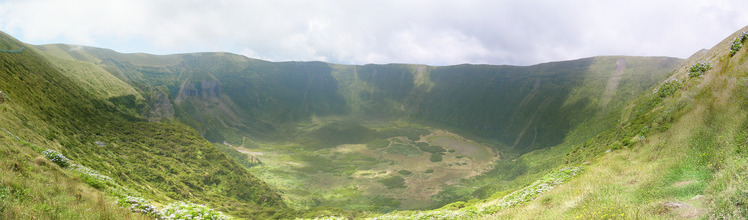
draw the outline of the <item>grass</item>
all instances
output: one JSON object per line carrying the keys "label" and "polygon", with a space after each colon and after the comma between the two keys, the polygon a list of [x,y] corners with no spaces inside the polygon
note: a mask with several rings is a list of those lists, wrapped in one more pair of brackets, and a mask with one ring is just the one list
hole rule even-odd
{"label": "grass", "polygon": [[[44,58],[63,74],[86,73],[69,77],[82,85],[84,91],[96,97],[107,97],[101,107],[111,109],[136,121],[146,118],[143,114],[158,110],[142,104],[154,100],[154,90],[166,95],[171,106],[163,105],[164,111],[173,108],[174,120],[189,125],[211,142],[248,146],[268,154],[279,153],[287,156],[259,157],[269,170],[252,169],[287,194],[285,201],[298,200],[306,207],[325,204],[300,198],[306,193],[327,196],[333,190],[320,185],[323,190],[310,190],[286,185],[317,179],[307,177],[321,170],[323,176],[342,181],[338,187],[348,187],[350,182],[371,181],[354,175],[371,170],[393,172],[407,167],[415,175],[408,175],[409,181],[446,182],[446,177],[472,177],[481,173],[486,175],[458,182],[448,182],[456,188],[429,186],[440,194],[428,199],[441,203],[489,197],[495,193],[519,187],[551,170],[562,161],[558,154],[616,124],[607,118],[629,101],[667,75],[667,70],[681,61],[669,58],[600,57],[522,67],[512,66],[468,65],[437,67],[398,64],[353,66],[328,64],[319,62],[294,62],[272,63],[224,53],[161,56],[120,54],[109,50],[61,45],[44,45],[35,49],[46,54]],[[114,169],[121,173],[113,178],[127,178],[140,188],[157,187],[159,192],[151,192],[161,198],[177,196],[182,192],[196,193],[199,188],[218,193],[225,187],[202,183],[196,179],[181,181],[190,177],[208,175],[184,171],[178,179],[162,175],[181,161],[149,162],[148,166],[158,167],[157,176],[118,171],[113,160],[97,164],[92,158],[110,156],[98,153],[89,160],[99,170]],[[418,141],[431,131],[423,127],[444,128],[493,148],[473,147],[478,151],[456,149]],[[134,145],[118,144],[116,138],[108,139],[119,148],[147,148],[178,143],[167,135],[157,135],[158,140],[140,141],[128,138]],[[219,150],[246,167],[252,165],[234,151],[218,144]],[[179,156],[203,159],[216,152],[199,146],[196,151]],[[485,163],[500,151],[506,158],[489,173]],[[62,140],[65,146],[86,146],[95,140],[94,135],[86,135],[90,140]],[[144,124],[125,125],[128,129],[117,131],[140,135],[139,129],[154,131]],[[140,158],[170,154],[164,148],[135,155]],[[398,126],[357,124],[362,121],[395,122]],[[83,149],[64,154],[86,159]],[[148,181],[165,181],[179,185],[171,188]],[[120,88],[121,83],[105,77],[114,76],[132,88]],[[525,153],[559,145],[556,149],[541,151],[521,157]],[[622,59],[627,64],[622,73],[615,68]],[[494,179],[500,179],[502,187],[492,187]],[[48,132],[50,137],[71,135]],[[389,138],[403,136],[401,144]],[[365,145],[370,151],[348,146]],[[109,83],[117,90],[102,90]],[[369,151],[388,152],[393,155],[374,154]],[[429,162],[424,165],[412,164],[418,160]],[[126,136],[108,132],[107,136]],[[133,165],[138,171],[148,168]],[[403,207],[416,202],[402,202]],[[315,152],[304,152],[296,148]]]}
{"label": "grass", "polygon": [[[746,214],[741,197],[746,190],[741,174],[745,174],[745,153],[737,153],[745,148],[745,105],[735,105],[730,103],[740,103],[741,96],[734,90],[742,90],[745,85],[734,84],[735,80],[745,74],[745,63],[733,63],[720,58],[729,56],[720,54],[711,61],[720,72],[706,72],[704,80],[692,79],[685,83],[689,87],[674,93],[674,97],[661,100],[660,105],[649,105],[648,110],[641,111],[624,130],[639,131],[637,136],[646,136],[644,140],[596,157],[589,157],[591,164],[585,173],[524,206],[506,210],[486,218],[547,219],[565,218],[596,219],[659,219],[682,218],[740,218]],[[598,137],[588,144],[604,146],[613,141]],[[691,103],[686,107],[679,107],[684,99]],[[646,123],[647,132],[635,123]],[[672,120],[658,120],[665,115]],[[688,75],[675,72],[675,76]],[[740,60],[735,57],[731,60]]]}
{"label": "grass", "polygon": [[[326,209],[332,209],[341,215],[352,217],[360,215],[362,211],[371,212],[387,212],[400,209],[424,208],[435,202],[429,197],[446,187],[445,181],[460,179],[476,175],[496,158],[483,154],[491,151],[488,147],[471,142],[461,137],[451,139],[455,149],[451,152],[431,142],[432,138],[420,138],[431,135],[451,137],[457,136],[456,134],[436,132],[431,128],[414,124],[373,123],[359,122],[375,132],[373,136],[381,139],[385,146],[371,149],[367,144],[345,144],[332,148],[308,151],[298,144],[292,143],[281,145],[258,141],[258,147],[251,149],[262,158],[263,165],[249,168],[262,179],[283,192],[284,200],[294,208],[312,213],[322,212]],[[378,181],[393,176],[402,176],[404,185],[390,188]],[[424,152],[421,148],[443,153],[443,162],[435,163],[429,162],[430,152]],[[374,207],[370,204],[378,198],[390,198],[398,200],[398,204],[388,202],[386,206]],[[316,127],[326,126],[325,120],[339,121],[339,118],[328,119],[319,117],[315,123],[309,125],[308,131],[314,131]],[[458,155],[459,150],[474,159]],[[419,134],[411,138],[399,134]],[[398,132],[398,131],[416,130],[412,132]]]}
{"label": "grass", "polygon": [[440,209],[427,211],[407,211],[395,212],[371,218],[384,220],[387,219],[471,219],[487,215],[528,202],[544,192],[550,190],[577,175],[583,170],[579,167],[569,167],[552,172],[546,175],[541,179],[525,187],[507,195],[500,199],[485,203],[477,204],[467,204],[463,202],[458,202],[447,205]]}
{"label": "grass", "polygon": [[[680,60],[664,58],[601,57],[523,67],[475,65],[432,67],[410,65],[337,66],[318,62],[269,63],[221,53],[166,56],[131,56],[98,49],[74,51],[64,46],[42,47],[55,57],[40,54],[43,49],[34,49],[15,54],[2,54],[0,87],[12,100],[1,105],[0,125],[22,136],[28,145],[53,149],[75,160],[89,170],[74,178],[103,189],[115,181],[163,205],[177,199],[205,204],[239,216],[288,217],[277,191],[283,191],[283,200],[314,215],[331,214],[360,217],[362,212],[387,212],[410,207],[422,201],[440,204],[463,200],[433,212],[397,212],[390,216],[457,218],[468,217],[517,218],[554,216],[564,218],[670,218],[682,215],[667,202],[685,202],[698,209],[704,206],[712,207],[709,217],[731,217],[743,215],[745,187],[736,176],[745,174],[745,166],[727,163],[744,161],[745,136],[735,124],[745,112],[731,104],[744,102],[729,94],[741,94],[743,85],[730,78],[744,73],[735,68],[747,55],[739,50],[734,56],[702,57],[714,64],[714,69],[694,78],[676,77],[685,70],[676,71],[672,79],[627,107],[627,103],[659,81]],[[157,123],[145,123],[149,93],[155,88],[172,99],[176,119]],[[266,165],[256,166],[227,146],[209,144],[201,135],[212,141],[243,145],[249,139],[254,150],[264,153]],[[436,127],[449,129],[469,137],[448,136],[450,146],[443,146],[426,137]],[[589,162],[584,175],[559,169]],[[687,201],[695,195],[713,196],[712,204]],[[271,189],[244,169],[253,170],[277,190]],[[20,45],[4,38],[0,46],[13,49]],[[20,192],[13,187],[2,190],[8,199]],[[369,121],[395,121],[395,125],[365,124]],[[40,210],[24,217],[51,217]],[[316,117],[337,117],[345,120],[316,121]],[[492,167],[495,151],[501,152],[501,160]],[[623,75],[618,75],[619,62],[624,62]],[[414,185],[423,189],[414,193]]]}
{"label": "grass", "polygon": [[[180,201],[170,204],[162,210],[150,204],[148,200],[139,197],[141,194],[124,187],[111,178],[87,167],[77,164],[57,151],[49,149],[43,150],[39,147],[27,142],[5,130],[8,135],[15,139],[10,140],[20,144],[27,150],[32,150],[45,158],[38,157],[33,160],[35,164],[58,168],[56,171],[66,174],[72,173],[91,187],[101,190],[98,194],[100,204],[103,199],[101,192],[106,192],[107,196],[106,200],[116,200],[113,204],[128,208],[131,213],[139,213],[147,217],[159,219],[181,219],[201,216],[213,219],[230,219],[231,217],[202,205],[187,204]],[[7,204],[20,203],[30,192],[10,182],[9,186],[5,184],[0,185],[0,199],[3,205],[0,210],[6,217],[17,218],[19,213],[13,213],[13,207]],[[47,215],[54,213],[50,218],[82,218],[68,215],[80,215],[80,213],[65,211],[56,207],[49,207],[44,202],[41,207],[52,213],[42,213]],[[21,172],[20,177],[27,177],[26,170],[23,164],[13,163],[13,171]],[[79,192],[74,192],[77,202],[81,202],[83,195]],[[55,192],[64,195],[71,191]],[[70,182],[66,182],[67,187],[74,187]],[[40,213],[33,213],[27,217],[33,216]],[[57,201],[63,204],[69,201]],[[25,158],[30,159],[28,153]],[[91,207],[85,211],[91,211]],[[97,217],[95,215],[85,217]],[[54,180],[60,181],[58,177]]]}
{"label": "grass", "polygon": [[[89,183],[103,189],[109,181],[98,177],[106,176],[156,203],[167,203],[174,200],[185,200],[205,204],[233,215],[244,216],[277,216],[288,215],[279,195],[201,137],[193,128],[177,123],[149,123],[145,121],[135,95],[111,97],[95,91],[108,91],[106,81],[113,78],[97,78],[101,83],[82,83],[80,78],[68,77],[62,71],[36,49],[13,54],[1,53],[0,76],[0,88],[10,98],[0,105],[0,126],[3,130],[2,138],[19,142],[3,144],[11,149],[26,147],[38,152],[49,148],[89,169],[76,169],[88,174],[74,175],[83,184]],[[75,201],[68,199],[62,199],[56,202],[38,202],[51,212],[65,212],[57,209]],[[25,185],[36,186],[33,182],[48,184],[54,182],[44,176],[55,177],[50,172],[42,172],[46,175],[35,175],[36,179],[23,180]],[[0,38],[0,45],[23,45],[4,34]],[[51,218],[40,211],[19,214],[31,218]],[[77,198],[73,190],[59,190],[61,198]],[[105,202],[111,204],[111,200],[99,193]],[[53,186],[39,186],[40,189],[48,189]],[[29,157],[34,158],[38,155],[29,153]],[[124,92],[113,88],[112,92]]]}
{"label": "grass", "polygon": [[[555,184],[553,190],[543,190],[546,183],[552,183],[556,172],[550,172],[518,190],[497,192],[491,198],[450,204],[439,210],[425,211],[404,211],[371,217],[375,219],[625,219],[681,219],[685,218],[738,219],[746,217],[746,188],[745,176],[748,172],[747,157],[748,100],[745,94],[748,89],[748,85],[741,80],[748,74],[748,66],[745,62],[746,52],[727,54],[724,49],[729,42],[729,37],[714,49],[694,59],[711,61],[717,71],[705,71],[700,77],[688,78],[688,66],[680,66],[672,75],[670,81],[680,80],[679,86],[668,88],[659,87],[651,93],[643,94],[622,111],[620,115],[614,114],[602,118],[621,118],[617,127],[612,127],[580,143],[538,151],[520,156],[516,161],[520,162],[531,158],[540,159],[549,154],[555,161],[538,164],[571,164],[580,163],[587,164],[584,172],[572,178],[571,175],[561,178],[565,184]],[[544,168],[514,176],[527,178],[530,173],[543,172]],[[561,158],[551,151],[567,152]],[[523,181],[514,177],[510,183],[516,184]],[[503,206],[502,200],[517,205]]]}
{"label": "grass", "polygon": [[79,177],[65,170],[58,165],[48,160],[29,147],[19,145],[19,141],[6,135],[0,135],[0,157],[5,159],[0,160],[0,219],[30,219],[34,218],[59,219],[151,219],[146,216],[131,212],[114,204],[113,200],[105,194],[91,187]]}

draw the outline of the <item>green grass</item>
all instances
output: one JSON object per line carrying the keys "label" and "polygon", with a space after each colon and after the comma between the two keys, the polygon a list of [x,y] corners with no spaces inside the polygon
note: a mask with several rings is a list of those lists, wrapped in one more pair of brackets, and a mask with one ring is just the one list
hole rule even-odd
{"label": "green grass", "polygon": [[[346,179],[337,186],[346,187],[357,172],[386,169],[398,170],[404,165],[396,155],[424,161],[428,165],[410,165],[422,170],[432,169],[434,178],[453,175],[443,169],[459,169],[477,165],[469,160],[494,160],[483,155],[501,154],[502,159],[492,170],[472,179],[460,181],[456,188],[440,188],[432,200],[442,204],[455,201],[489,197],[495,193],[517,188],[541,176],[563,162],[564,151],[579,145],[599,132],[615,126],[625,104],[665,77],[670,69],[680,63],[679,59],[656,57],[599,57],[521,67],[517,66],[466,65],[437,67],[398,64],[352,66],[312,62],[267,62],[225,53],[188,54],[161,56],[138,54],[122,54],[103,49],[62,45],[46,45],[35,48],[46,53],[45,58],[65,74],[85,71],[84,78],[71,78],[89,87],[84,89],[95,96],[108,98],[101,106],[128,116],[130,120],[141,120],[158,114],[152,112],[174,112],[174,120],[189,125],[210,142],[243,145],[249,140],[251,148],[262,148],[262,152],[288,154],[267,160],[260,157],[276,173],[266,175],[266,181],[286,184],[297,181],[312,181],[304,175],[315,175],[316,171]],[[481,154],[420,142],[430,131],[424,128],[446,129],[495,149],[476,148]],[[105,77],[116,77],[133,88],[116,89],[110,94],[101,89],[106,83],[121,84]],[[365,144],[365,148],[393,155],[344,153],[340,150],[363,151],[350,145]],[[300,189],[290,190],[284,186],[276,186],[294,199],[316,190]],[[218,146],[221,151],[247,168],[246,160],[231,149]],[[157,91],[169,98],[158,108],[153,106]],[[67,145],[86,145],[92,141],[63,140]],[[319,190],[321,197],[327,196],[332,190]],[[202,155],[190,154],[196,158],[210,153],[200,148]],[[615,68],[625,61],[626,65],[620,72]],[[496,179],[502,182],[500,188],[494,185]],[[215,192],[222,187],[210,187]],[[305,198],[303,204],[313,204]],[[101,74],[103,69],[111,75]],[[549,149],[526,154],[539,149]],[[50,132],[51,137],[59,132]]]}
{"label": "green grass", "polygon": [[113,200],[99,191],[91,187],[75,175],[61,168],[56,164],[49,161],[31,149],[21,145],[4,134],[0,136],[0,162],[0,219],[32,219],[36,218],[49,219],[149,219],[148,217],[130,211],[113,204]]}
{"label": "green grass", "polygon": [[[522,67],[510,66],[467,65],[439,67],[412,65],[376,65],[350,66],[311,62],[271,63],[223,53],[172,55],[121,54],[103,49],[50,45],[31,48],[20,53],[0,53],[0,88],[11,100],[0,105],[0,126],[20,136],[23,142],[8,144],[9,152],[28,147],[30,157],[36,158],[41,149],[53,149],[113,181],[103,181],[63,169],[40,173],[39,179],[60,174],[73,179],[95,195],[103,194],[83,183],[105,190],[115,181],[161,205],[178,200],[207,204],[232,215],[265,218],[290,217],[282,200],[312,216],[329,215],[360,217],[363,212],[376,213],[398,210],[423,200],[448,207],[432,212],[398,212],[391,216],[436,216],[502,218],[678,218],[684,213],[662,205],[667,202],[682,202],[707,211],[702,216],[731,218],[745,214],[745,127],[746,84],[736,79],[746,78],[744,49],[732,55],[716,54],[717,49],[697,59],[710,61],[715,67],[697,77],[687,78],[687,64],[669,72],[681,60],[668,58],[600,57]],[[48,198],[30,211],[2,211],[10,217],[53,218],[74,191],[61,190],[61,205]],[[150,124],[155,90],[167,97],[161,110],[173,110],[174,118]],[[258,167],[229,146],[206,142],[203,137],[213,142],[247,146],[262,154],[264,164]],[[442,146],[427,137],[436,127],[461,134],[452,137],[458,146]],[[19,193],[25,189],[11,186],[0,189],[0,198],[22,198],[8,210],[30,204]],[[99,206],[93,218],[127,218],[128,213]],[[589,163],[584,173],[574,177],[559,168]],[[16,48],[24,46],[8,37],[0,39],[0,48]],[[438,194],[411,194],[411,181]],[[497,151],[502,158],[491,169],[482,165]],[[7,179],[8,183],[32,185],[40,181]],[[63,218],[76,218],[80,209],[75,205]],[[709,203],[688,200],[697,195],[707,195]],[[454,179],[449,186],[430,184]],[[14,139],[11,135],[0,134],[4,142]],[[518,201],[509,206],[497,205],[502,201]],[[656,84],[672,73],[671,81]],[[420,195],[422,200],[407,200]],[[247,168],[260,177],[250,175]]]}
{"label": "green grass", "polygon": [[[505,176],[507,182],[493,181],[493,183],[528,184],[517,188],[498,188],[492,197],[450,204],[438,210],[426,211],[402,211],[380,216],[373,214],[372,219],[607,219],[673,219],[696,218],[721,219],[745,218],[748,208],[745,204],[748,188],[744,179],[747,173],[748,119],[748,100],[745,95],[748,85],[742,79],[748,75],[745,52],[730,54],[725,53],[732,35],[711,50],[692,60],[706,60],[712,63],[717,71],[705,71],[701,77],[688,78],[688,65],[677,67],[670,80],[680,80],[678,87],[656,85],[651,93],[643,94],[619,112],[602,115],[597,122],[609,126],[594,127],[604,132],[591,132],[589,128],[575,129],[562,145],[518,156],[506,153],[512,164],[499,162],[496,167],[519,169],[515,172],[487,173],[480,177]],[[555,178],[555,174],[568,173],[561,170],[546,172],[547,170],[579,163],[586,164],[584,173]],[[562,179],[552,190],[545,190],[544,183],[552,183],[554,179]],[[741,34],[747,27],[735,34]],[[480,178],[471,183],[480,182]]]}
{"label": "green grass", "polygon": [[[735,90],[743,90],[744,84],[735,84],[736,79],[747,73],[743,62],[733,63],[724,59],[729,56],[718,51],[711,61],[720,72],[707,72],[703,80],[695,78],[685,82],[689,88],[672,93],[674,97],[662,99],[656,106],[646,102],[652,98],[644,96],[635,105],[647,106],[633,113],[630,120],[616,132],[604,134],[585,143],[585,149],[602,149],[616,142],[623,142],[633,136],[645,137],[637,142],[628,142],[626,146],[612,152],[580,157],[592,161],[588,171],[539,199],[535,200],[520,208],[506,210],[487,218],[524,218],[543,219],[557,218],[652,219],[688,218],[692,217],[713,218],[740,218],[746,214],[741,197],[746,188],[742,180],[745,164],[745,154],[735,152],[745,148],[745,105],[733,105],[742,98]],[[688,69],[684,67],[673,75],[687,77]],[[686,208],[672,208],[668,203],[686,204]],[[706,197],[698,200],[699,195]],[[736,57],[731,60],[740,60]]]}
{"label": "green grass", "polygon": [[[236,216],[280,216],[288,214],[279,195],[201,137],[193,128],[177,123],[147,123],[142,116],[136,95],[117,96],[135,91],[132,87],[123,90],[113,86],[110,94],[100,93],[107,90],[113,77],[96,78],[88,82],[81,78],[66,76],[77,71],[66,72],[37,50],[26,50],[21,53],[0,53],[0,88],[10,99],[0,105],[0,127],[9,133],[0,137],[6,140],[16,139],[20,144],[5,145],[11,149],[27,146],[38,146],[36,152],[46,149],[55,150],[68,158],[74,158],[77,164],[85,166],[158,203],[167,203],[174,200],[183,200],[203,203]],[[48,183],[55,176],[49,172],[44,172],[35,179],[12,180],[31,186]],[[0,45],[23,45],[4,34],[0,38]],[[38,203],[47,207],[63,207],[74,201],[67,199],[55,203]],[[94,179],[82,176],[81,183],[87,181],[100,188],[106,188]],[[60,190],[60,196],[65,198],[76,197],[72,190]],[[21,215],[31,218],[46,218],[43,213],[34,212]],[[90,189],[103,203],[111,204],[110,199]],[[87,79],[106,72],[93,72]],[[53,186],[39,186],[41,191]],[[129,86],[125,84],[113,82],[119,86]],[[103,142],[106,146],[99,146],[96,142]],[[35,154],[28,154],[33,159]],[[101,211],[112,213],[116,211]]]}

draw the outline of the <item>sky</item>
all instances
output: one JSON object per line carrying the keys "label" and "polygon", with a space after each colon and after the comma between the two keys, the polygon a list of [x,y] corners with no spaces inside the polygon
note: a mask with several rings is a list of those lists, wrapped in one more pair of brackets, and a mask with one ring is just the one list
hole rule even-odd
{"label": "sky", "polygon": [[708,0],[700,1],[678,0],[455,0],[306,0],[275,0],[265,1],[219,0],[0,0],[0,30],[30,44],[65,43],[107,48],[126,53],[167,54],[201,52],[229,52],[271,61],[322,61],[341,64],[404,63],[436,65],[453,65],[462,63],[525,65],[603,55],[665,56],[686,58],[700,49],[710,48],[748,23],[748,3],[744,0]]}

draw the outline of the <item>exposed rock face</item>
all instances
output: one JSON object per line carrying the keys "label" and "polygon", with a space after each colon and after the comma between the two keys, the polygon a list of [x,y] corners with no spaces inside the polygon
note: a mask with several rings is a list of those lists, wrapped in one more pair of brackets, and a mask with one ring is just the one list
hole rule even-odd
{"label": "exposed rock face", "polygon": [[215,80],[207,81],[199,81],[195,82],[187,80],[181,86],[177,100],[181,101],[189,97],[206,98],[216,98],[222,93],[222,88],[219,82]]}
{"label": "exposed rock face", "polygon": [[160,91],[161,90],[153,89],[152,90],[148,99],[151,110],[149,114],[149,121],[158,121],[162,119],[170,119],[174,117],[174,109],[167,95]]}

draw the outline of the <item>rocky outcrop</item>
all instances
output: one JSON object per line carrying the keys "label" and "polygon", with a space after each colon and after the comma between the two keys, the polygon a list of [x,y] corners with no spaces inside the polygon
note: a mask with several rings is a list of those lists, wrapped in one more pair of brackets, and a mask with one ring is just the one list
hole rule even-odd
{"label": "rocky outcrop", "polygon": [[215,80],[191,81],[188,80],[183,83],[178,94],[177,99],[179,101],[183,100],[189,97],[206,98],[217,98],[222,92],[222,88],[219,81]]}
{"label": "rocky outcrop", "polygon": [[161,91],[157,89],[151,89],[148,99],[149,104],[150,108],[149,117],[149,121],[159,121],[162,119],[170,119],[174,117],[174,109],[172,104],[170,101],[168,96]]}

